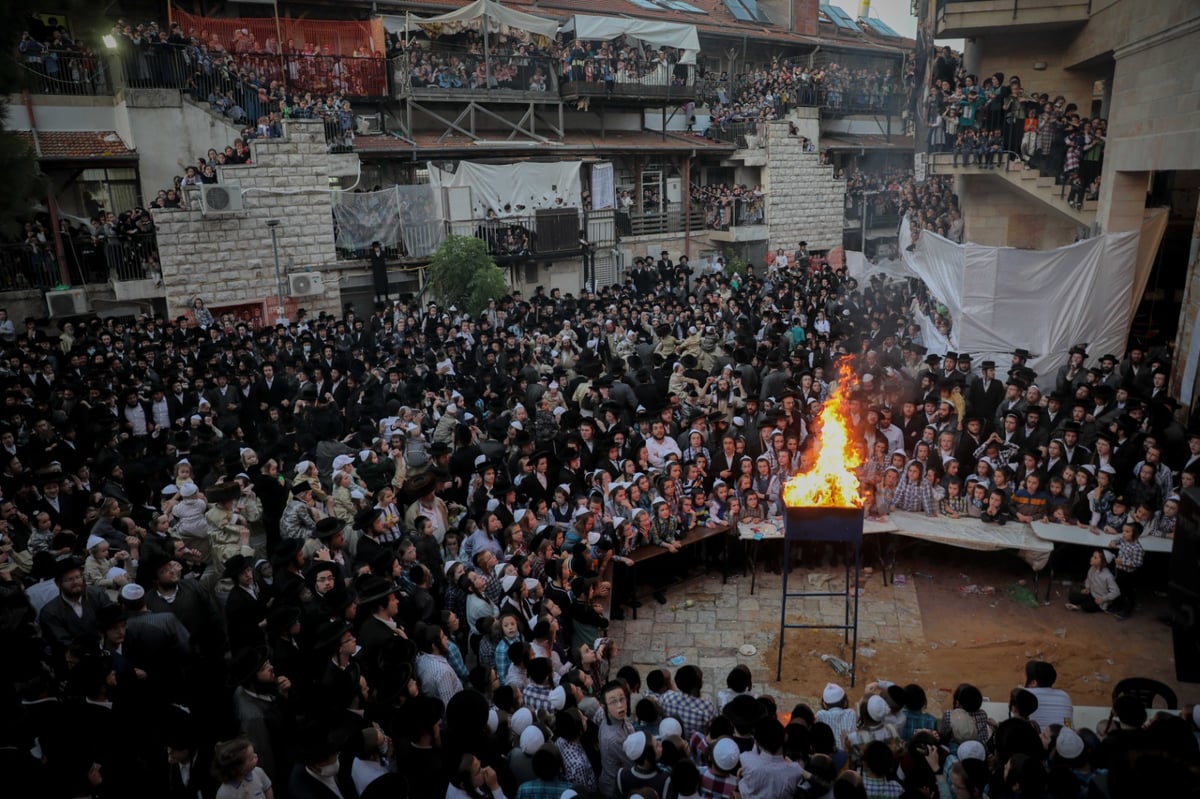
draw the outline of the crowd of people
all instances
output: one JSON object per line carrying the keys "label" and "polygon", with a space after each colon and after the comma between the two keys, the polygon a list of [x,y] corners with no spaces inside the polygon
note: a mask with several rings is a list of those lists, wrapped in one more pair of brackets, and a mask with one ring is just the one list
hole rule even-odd
{"label": "crowd of people", "polygon": [[[147,88],[168,87],[187,91],[195,100],[253,131],[249,137],[279,136],[282,118],[323,119],[331,148],[350,149],[353,145],[355,123],[348,96],[385,96],[386,80],[383,55],[357,52],[344,58],[311,43],[287,42],[282,52],[273,38],[260,44],[246,29],[238,29],[226,45],[215,32],[206,35],[195,29],[185,34],[178,21],[162,31],[155,22],[135,26],[118,19],[111,29],[113,63],[121,65],[120,85]],[[107,59],[89,51],[80,38],[73,38],[66,27],[56,22],[24,33],[18,47],[22,63],[41,82],[40,89],[52,93],[95,93],[116,87],[107,69]]]}
{"label": "crowd of people", "polygon": [[819,105],[835,111],[862,112],[886,110],[903,89],[893,69],[859,68],[833,63],[815,67],[785,59],[774,58],[769,65],[760,65],[738,74],[730,81],[728,73],[721,73],[719,77],[710,73],[702,100],[707,106],[712,123],[717,129],[725,129],[730,123],[766,121],[785,118],[793,107]]}
{"label": "crowd of people", "polygon": [[415,38],[407,41],[398,34],[389,34],[389,53],[394,57],[407,58],[409,84],[415,88],[429,87],[452,90],[463,89],[479,90],[496,89],[557,92],[559,82],[605,83],[611,86],[632,83],[667,86],[683,86],[688,80],[687,70],[679,66],[680,52],[672,47],[650,48],[622,36],[602,41],[567,39],[560,35],[550,42],[518,31],[493,35],[489,38],[486,54],[482,36],[472,31],[465,31],[451,36],[441,36],[436,39]]}
{"label": "crowd of people", "polygon": [[692,195],[691,200],[692,206],[704,209],[706,227],[715,230],[727,230],[731,227],[763,224],[765,217],[765,194],[759,185],[752,186],[717,183],[703,186],[694,183],[691,189]]}
{"label": "crowd of people", "polygon": [[997,72],[982,79],[965,71],[961,57],[945,46],[933,63],[933,81],[926,96],[925,115],[928,128],[928,145],[931,152],[953,152],[955,163],[974,164],[983,169],[1005,168],[1009,162],[1020,160],[1026,170],[1038,170],[1043,177],[1054,177],[1057,184],[1066,187],[1069,205],[1080,210],[1084,201],[1098,197],[1107,130],[1107,120],[1081,114],[1077,105],[1060,94],[1052,97],[1047,93],[1025,92],[1020,77]]}
{"label": "crowd of people", "polygon": [[[20,333],[0,319],[7,386],[0,472],[0,579],[5,759],[12,784],[38,785],[47,797],[114,796],[440,797],[645,796],[708,795],[755,797],[825,796],[838,778],[857,796],[900,795],[886,784],[898,762],[917,796],[937,776],[960,797],[1043,796],[1031,787],[1076,771],[1075,797],[1102,761],[1112,779],[1194,779],[1169,757],[1148,775],[1125,750],[1093,747],[1089,755],[1050,726],[1017,754],[998,745],[989,761],[947,769],[942,750],[964,745],[978,721],[975,694],[962,691],[938,737],[893,738],[899,694],[885,686],[831,715],[795,710],[790,728],[778,724],[767,700],[728,695],[714,703],[697,668],[641,673],[625,665],[608,632],[650,587],[655,601],[700,555],[685,547],[690,531],[779,513],[781,484],[810,463],[822,404],[834,388],[848,393],[869,508],[959,512],[953,492],[986,487],[993,521],[1061,511],[1045,487],[1074,469],[1066,512],[1104,532],[1138,523],[1144,505],[1166,535],[1170,494],[1200,471],[1200,425],[1185,430],[1165,389],[1171,353],[1132,344],[1125,360],[1074,351],[1064,370],[1037,378],[1017,349],[1005,381],[964,353],[927,354],[908,312],[932,299],[909,282],[860,284],[803,253],[742,274],[696,273],[681,259],[642,260],[622,284],[574,297],[552,290],[498,297],[475,315],[453,306],[382,303],[369,318],[305,314],[272,328],[213,314],[200,299],[181,317],[65,321],[56,339],[29,318]],[[1196,745],[1179,718],[1127,731],[1132,752]],[[1135,541],[1117,544],[1114,581],[1128,598],[1138,582]],[[630,555],[645,545],[664,552],[639,566]],[[844,688],[824,695],[823,712],[842,707]],[[729,691],[746,694],[745,681],[731,674]],[[1101,568],[1089,586],[1108,586]]]}
{"label": "crowd of people", "polygon": [[[89,218],[81,219],[59,216],[59,228],[70,285],[105,282],[112,276],[122,279],[152,279],[161,277],[153,217],[141,206],[119,214],[98,208],[89,210]],[[0,283],[6,291],[53,287],[63,282],[59,266],[59,255],[48,214],[42,213],[22,224],[19,240],[0,249]]]}

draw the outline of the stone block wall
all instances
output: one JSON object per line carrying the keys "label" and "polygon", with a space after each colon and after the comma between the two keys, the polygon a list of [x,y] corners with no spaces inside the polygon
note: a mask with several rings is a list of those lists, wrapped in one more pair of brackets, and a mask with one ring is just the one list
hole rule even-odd
{"label": "stone block wall", "polygon": [[[252,143],[252,165],[219,167],[219,182],[241,186],[244,210],[226,215],[203,216],[197,193],[192,193],[189,209],[154,211],[168,312],[173,316],[183,313],[198,295],[210,308],[262,305],[262,319],[275,320],[277,293],[271,232],[266,223],[269,219],[281,220],[276,230],[285,296],[288,273],[322,271],[336,266],[329,186],[329,163],[322,123],[308,120],[288,120],[284,138]],[[291,317],[297,308],[304,307],[312,318],[322,311],[338,314],[341,306],[336,273],[325,274],[325,294],[285,299],[285,309]]]}
{"label": "stone block wall", "polygon": [[801,138],[788,136],[788,121],[771,122],[767,145],[768,157],[764,186],[768,200],[767,222],[769,226],[771,246],[792,250],[800,240],[806,240],[811,250],[828,250],[841,246],[844,211],[845,182],[835,177],[832,165],[822,165],[818,152],[804,153]]}

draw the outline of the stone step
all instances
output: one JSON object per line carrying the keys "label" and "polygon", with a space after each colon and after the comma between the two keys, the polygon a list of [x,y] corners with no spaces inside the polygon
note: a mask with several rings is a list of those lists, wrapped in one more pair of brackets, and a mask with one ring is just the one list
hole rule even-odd
{"label": "stone step", "polygon": [[1053,187],[1055,184],[1055,179],[1052,177],[1043,177],[1038,175],[1036,184],[1038,188]]}
{"label": "stone step", "polygon": [[1098,200],[1085,200],[1083,204],[1083,211],[1088,212],[1094,212],[1098,211]]}
{"label": "stone step", "polygon": [[1020,176],[1022,180],[1037,180],[1040,175],[1039,171],[1035,169],[1030,169],[1028,170],[1022,169]]}

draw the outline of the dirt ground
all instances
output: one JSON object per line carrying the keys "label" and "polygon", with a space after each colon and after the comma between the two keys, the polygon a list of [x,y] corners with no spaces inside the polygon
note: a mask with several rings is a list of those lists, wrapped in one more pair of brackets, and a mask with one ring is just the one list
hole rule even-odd
{"label": "dirt ground", "polygon": [[[1064,607],[1069,587],[1061,584],[1067,575],[1056,575],[1049,604],[1030,608],[1008,595],[1014,583],[1033,590],[1030,574],[1015,558],[997,558],[994,553],[981,553],[937,547],[937,557],[914,557],[898,565],[898,572],[916,584],[925,641],[893,643],[860,639],[858,688],[877,677],[900,683],[917,682],[926,689],[931,712],[949,706],[951,693],[961,681],[977,685],[987,700],[1005,702],[1011,689],[1023,682],[1025,661],[1035,657],[1055,664],[1059,677],[1057,685],[1070,693],[1075,705],[1109,705],[1114,684],[1126,676],[1151,677],[1172,686],[1182,703],[1200,701],[1200,684],[1180,684],[1175,678],[1170,626],[1155,618],[1167,610],[1167,600],[1146,589],[1139,594],[1139,607],[1131,619],[1122,622],[1108,615],[1071,612]],[[845,682],[811,652],[833,652],[850,659],[839,632],[811,632],[802,652],[789,644],[781,682],[772,684],[782,693],[816,697],[827,681]],[[995,594],[963,594],[959,589],[968,585],[995,587]],[[1043,575],[1039,597],[1044,603],[1046,579]],[[774,645],[768,659],[774,677]],[[863,648],[876,650],[872,656],[864,657]],[[868,579],[881,580],[877,573]]]}

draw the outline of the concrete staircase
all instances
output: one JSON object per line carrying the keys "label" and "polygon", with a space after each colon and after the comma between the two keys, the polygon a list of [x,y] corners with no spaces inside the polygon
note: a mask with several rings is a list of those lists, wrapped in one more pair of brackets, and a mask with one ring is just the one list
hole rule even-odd
{"label": "concrete staircase", "polygon": [[965,167],[961,162],[955,167],[952,153],[940,153],[929,156],[928,168],[929,174],[961,176],[974,180],[1001,180],[1018,189],[1048,208],[1068,218],[1077,224],[1092,228],[1096,222],[1098,201],[1085,201],[1081,210],[1073,209],[1067,202],[1068,189],[1056,184],[1053,177],[1041,177],[1037,170],[1025,170],[1022,161],[1014,161],[989,169],[974,164]]}

